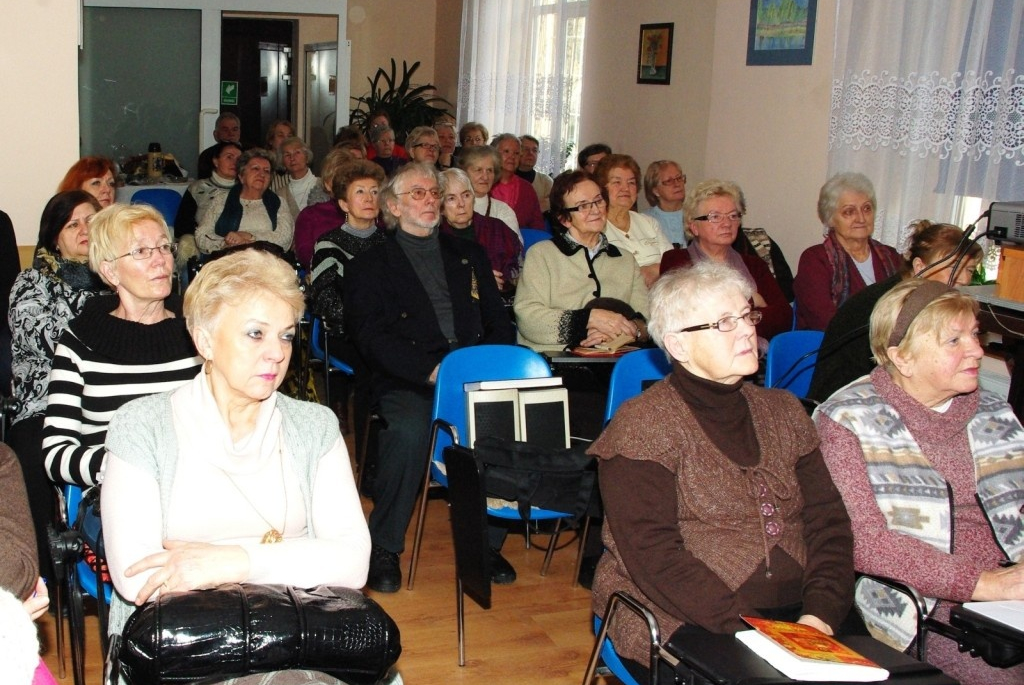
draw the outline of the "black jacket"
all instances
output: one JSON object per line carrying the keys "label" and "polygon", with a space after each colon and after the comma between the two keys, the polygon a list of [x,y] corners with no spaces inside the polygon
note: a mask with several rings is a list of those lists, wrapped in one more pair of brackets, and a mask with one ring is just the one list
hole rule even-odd
{"label": "black jacket", "polygon": [[[386,241],[352,260],[347,267],[344,295],[344,317],[346,331],[373,372],[373,393],[376,398],[393,389],[430,390],[429,375],[452,348],[441,329],[428,295],[394,235],[390,233]],[[510,316],[501,300],[486,252],[475,243],[440,233],[439,239],[453,311],[458,347],[482,344],[515,344],[515,335]]]}

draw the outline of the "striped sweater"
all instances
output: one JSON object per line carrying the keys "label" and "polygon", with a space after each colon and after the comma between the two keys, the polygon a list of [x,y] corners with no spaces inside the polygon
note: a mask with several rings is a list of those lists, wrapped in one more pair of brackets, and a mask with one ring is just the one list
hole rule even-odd
{"label": "striped sweater", "polygon": [[56,348],[49,384],[49,390],[42,442],[46,471],[54,482],[90,486],[100,482],[105,453],[104,444],[108,422],[115,411],[128,401],[146,395],[171,390],[192,379],[201,368],[202,360],[196,353],[180,313],[180,299],[168,298],[167,307],[178,315],[150,326],[114,317],[110,314],[118,305],[118,297],[112,295],[92,298],[82,312],[62,335]]}

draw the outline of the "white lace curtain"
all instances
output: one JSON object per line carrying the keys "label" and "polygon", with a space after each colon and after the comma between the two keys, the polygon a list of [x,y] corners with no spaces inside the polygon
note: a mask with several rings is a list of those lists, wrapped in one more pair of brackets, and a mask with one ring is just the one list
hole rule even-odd
{"label": "white lace curtain", "polygon": [[472,121],[482,122],[493,135],[499,133],[530,134],[541,140],[537,169],[553,174],[561,170],[566,146],[577,140],[585,20],[588,3],[584,0],[465,0],[463,4],[463,30],[457,110],[459,125]]}
{"label": "white lace curtain", "polygon": [[919,218],[968,224],[992,201],[1024,201],[1024,69],[1024,3],[1014,0],[838,0],[830,130],[829,172],[861,171],[874,181],[879,205],[875,238],[903,250],[907,238],[905,226]]}

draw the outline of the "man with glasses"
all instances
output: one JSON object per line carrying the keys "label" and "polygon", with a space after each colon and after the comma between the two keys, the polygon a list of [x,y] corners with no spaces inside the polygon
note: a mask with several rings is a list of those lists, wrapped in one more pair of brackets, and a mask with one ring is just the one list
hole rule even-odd
{"label": "man with glasses", "polygon": [[[379,592],[396,592],[402,583],[399,559],[426,463],[435,380],[440,362],[452,349],[479,344],[513,344],[516,336],[504,307],[485,251],[477,243],[438,233],[442,197],[437,170],[425,163],[411,163],[401,168],[382,190],[380,198],[386,220],[393,229],[386,242],[356,257],[347,267],[344,306],[345,327],[371,371],[372,397],[388,427],[380,432],[377,471],[373,486],[374,506],[369,518],[372,547],[367,587]],[[515,580],[515,571],[496,550],[492,552],[492,581],[507,584]]]}

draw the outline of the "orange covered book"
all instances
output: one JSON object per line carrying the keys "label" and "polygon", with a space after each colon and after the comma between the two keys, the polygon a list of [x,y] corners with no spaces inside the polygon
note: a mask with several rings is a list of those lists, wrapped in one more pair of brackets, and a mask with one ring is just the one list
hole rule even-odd
{"label": "orange covered book", "polygon": [[866,682],[882,681],[889,677],[888,671],[831,637],[812,627],[803,624],[741,616],[755,630],[736,633],[736,637],[783,674],[795,680],[824,680]]}

